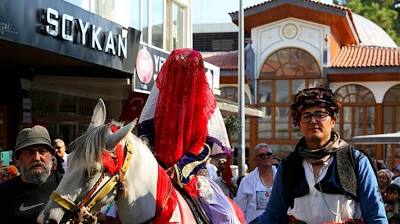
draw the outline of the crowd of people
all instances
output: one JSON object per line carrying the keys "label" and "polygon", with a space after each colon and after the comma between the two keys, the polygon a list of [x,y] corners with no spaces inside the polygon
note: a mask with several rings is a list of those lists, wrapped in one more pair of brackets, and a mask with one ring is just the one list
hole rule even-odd
{"label": "crowd of people", "polygon": [[[215,131],[210,123],[215,123],[215,116],[220,116],[215,100],[210,94],[204,75],[204,68],[199,54],[190,49],[170,53],[176,58],[167,60],[158,76],[156,94],[149,97],[153,102],[146,103],[140,122],[139,136],[147,142],[162,167],[168,170],[175,184],[182,187],[194,180],[205,181],[211,186],[216,195],[224,194],[235,201],[244,214],[245,221],[226,218],[226,214],[232,212],[228,205],[223,212],[215,209],[209,203],[206,214],[218,218],[218,223],[362,223],[399,223],[400,180],[400,159],[393,169],[387,169],[382,163],[376,173],[374,164],[367,154],[355,148],[343,140],[334,129],[340,108],[332,91],[326,88],[308,88],[301,91],[294,97],[291,107],[291,114],[294,126],[298,127],[303,136],[294,147],[292,152],[277,165],[274,149],[264,142],[256,145],[251,153],[254,169],[243,177],[233,176],[231,166],[232,154],[227,154],[226,148],[230,147],[225,133],[221,134]],[[17,137],[14,155],[16,166],[7,168],[0,187],[0,198],[8,203],[0,203],[0,223],[36,223],[36,217],[46,204],[50,195],[68,170],[67,166],[68,156],[65,142],[59,137],[52,142],[47,128],[37,125],[20,131]],[[200,70],[184,70],[172,62],[176,60],[184,60],[189,55],[196,55],[187,64],[194,63]],[[220,203],[230,204],[229,200],[219,197]],[[187,78],[187,71],[199,72]],[[209,199],[204,197],[199,201],[203,203]],[[176,78],[185,83],[176,82]],[[178,113],[179,119],[174,120]]]}
{"label": "crowd of people", "polygon": [[386,214],[389,221],[389,223],[395,224],[400,223],[400,212],[399,208],[400,198],[400,174],[397,170],[399,165],[395,163],[392,169],[387,168],[387,167],[383,162],[382,165],[377,172],[379,190],[382,196],[385,207]]}

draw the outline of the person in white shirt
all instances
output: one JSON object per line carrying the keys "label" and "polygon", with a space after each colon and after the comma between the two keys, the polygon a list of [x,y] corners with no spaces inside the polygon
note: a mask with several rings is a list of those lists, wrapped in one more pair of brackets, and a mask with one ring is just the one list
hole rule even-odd
{"label": "person in white shirt", "polygon": [[367,154],[355,148],[342,139],[339,134],[334,128],[338,118],[340,106],[337,102],[335,94],[328,88],[317,87],[302,90],[295,95],[291,107],[291,116],[294,126],[298,127],[303,136],[296,145],[293,152],[280,162],[274,181],[273,189],[266,209],[263,214],[256,218],[251,224],[260,223],[287,223],[292,224],[305,223],[310,224],[333,223],[360,223],[387,224],[388,222],[371,159]]}
{"label": "person in white shirt", "polygon": [[254,149],[254,154],[253,160],[256,166],[256,168],[241,180],[237,194],[234,200],[244,212],[247,222],[250,222],[254,219],[260,215],[265,211],[270,195],[272,191],[273,180],[277,169],[273,165],[273,154],[271,148],[267,143],[261,143],[256,145]]}
{"label": "person in white shirt", "polygon": [[57,160],[57,172],[64,175],[67,170],[67,163],[68,155],[66,152],[66,148],[65,144],[63,140],[59,138],[58,138],[53,141],[53,145],[56,150],[55,156]]}

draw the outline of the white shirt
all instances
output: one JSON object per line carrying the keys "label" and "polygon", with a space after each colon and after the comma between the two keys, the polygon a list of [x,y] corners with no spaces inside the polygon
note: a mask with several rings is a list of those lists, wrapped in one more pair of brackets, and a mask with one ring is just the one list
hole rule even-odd
{"label": "white shirt", "polygon": [[[265,186],[261,181],[258,168],[256,168],[241,180],[239,188],[237,194],[234,200],[242,210],[244,212],[247,222],[251,221],[260,215],[265,211],[267,204],[269,200],[269,197],[272,191],[272,186]],[[273,176],[274,178],[277,171],[275,166],[272,167]]]}
{"label": "white shirt", "polygon": [[293,215],[297,219],[310,224],[319,224],[330,220],[343,221],[353,217],[357,218],[361,217],[361,212],[359,204],[353,200],[348,200],[344,195],[334,194],[323,194],[314,187],[314,185],[323,179],[327,172],[329,165],[333,162],[332,156],[329,160],[324,163],[320,170],[318,178],[314,179],[314,175],[312,165],[304,160],[302,165],[303,165],[307,182],[309,187],[309,194],[294,199],[294,208],[288,210],[288,215]]}
{"label": "white shirt", "polygon": [[65,174],[67,171],[67,166],[68,158],[68,154],[66,153],[64,153],[63,158],[62,167],[63,167]]}

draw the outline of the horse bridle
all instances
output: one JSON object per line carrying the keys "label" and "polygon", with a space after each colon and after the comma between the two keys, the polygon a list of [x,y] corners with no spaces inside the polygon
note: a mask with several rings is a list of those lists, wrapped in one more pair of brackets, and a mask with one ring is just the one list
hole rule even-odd
{"label": "horse bridle", "polygon": [[83,200],[78,203],[75,203],[71,200],[65,197],[54,191],[49,198],[61,207],[69,212],[72,217],[75,217],[75,219],[70,219],[69,221],[80,223],[84,220],[87,223],[97,223],[97,216],[91,213],[91,209],[99,202],[108,194],[115,189],[118,184],[119,188],[117,190],[117,195],[114,200],[116,200],[121,192],[126,190],[124,185],[125,177],[128,168],[129,162],[132,156],[134,150],[134,146],[128,139],[125,145],[127,150],[123,165],[120,170],[116,174],[112,175],[110,179],[103,185],[98,189],[98,187],[103,180],[105,176],[106,172],[103,172],[92,188],[88,192],[83,199]]}

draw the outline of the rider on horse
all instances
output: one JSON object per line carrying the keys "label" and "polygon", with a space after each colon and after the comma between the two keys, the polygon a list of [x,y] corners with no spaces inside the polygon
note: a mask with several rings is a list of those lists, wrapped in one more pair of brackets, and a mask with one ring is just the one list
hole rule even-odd
{"label": "rider on horse", "polygon": [[[206,161],[210,155],[222,153],[230,155],[231,151],[228,138],[221,114],[206,78],[203,59],[199,52],[189,49],[179,49],[173,51],[161,69],[154,86],[142,112],[139,122],[139,136],[147,140],[153,148],[155,156],[161,165],[166,169],[173,170],[170,177],[175,180],[175,184],[186,190],[192,199],[203,194],[196,189],[201,183],[216,194],[223,194],[219,187],[208,178],[205,182],[203,177],[197,175],[199,170],[205,167]],[[208,217],[215,216],[210,210],[205,200],[200,200],[206,211]],[[231,203],[226,203],[227,207],[222,209],[225,214],[233,211]],[[227,197],[219,197],[226,201]]]}

